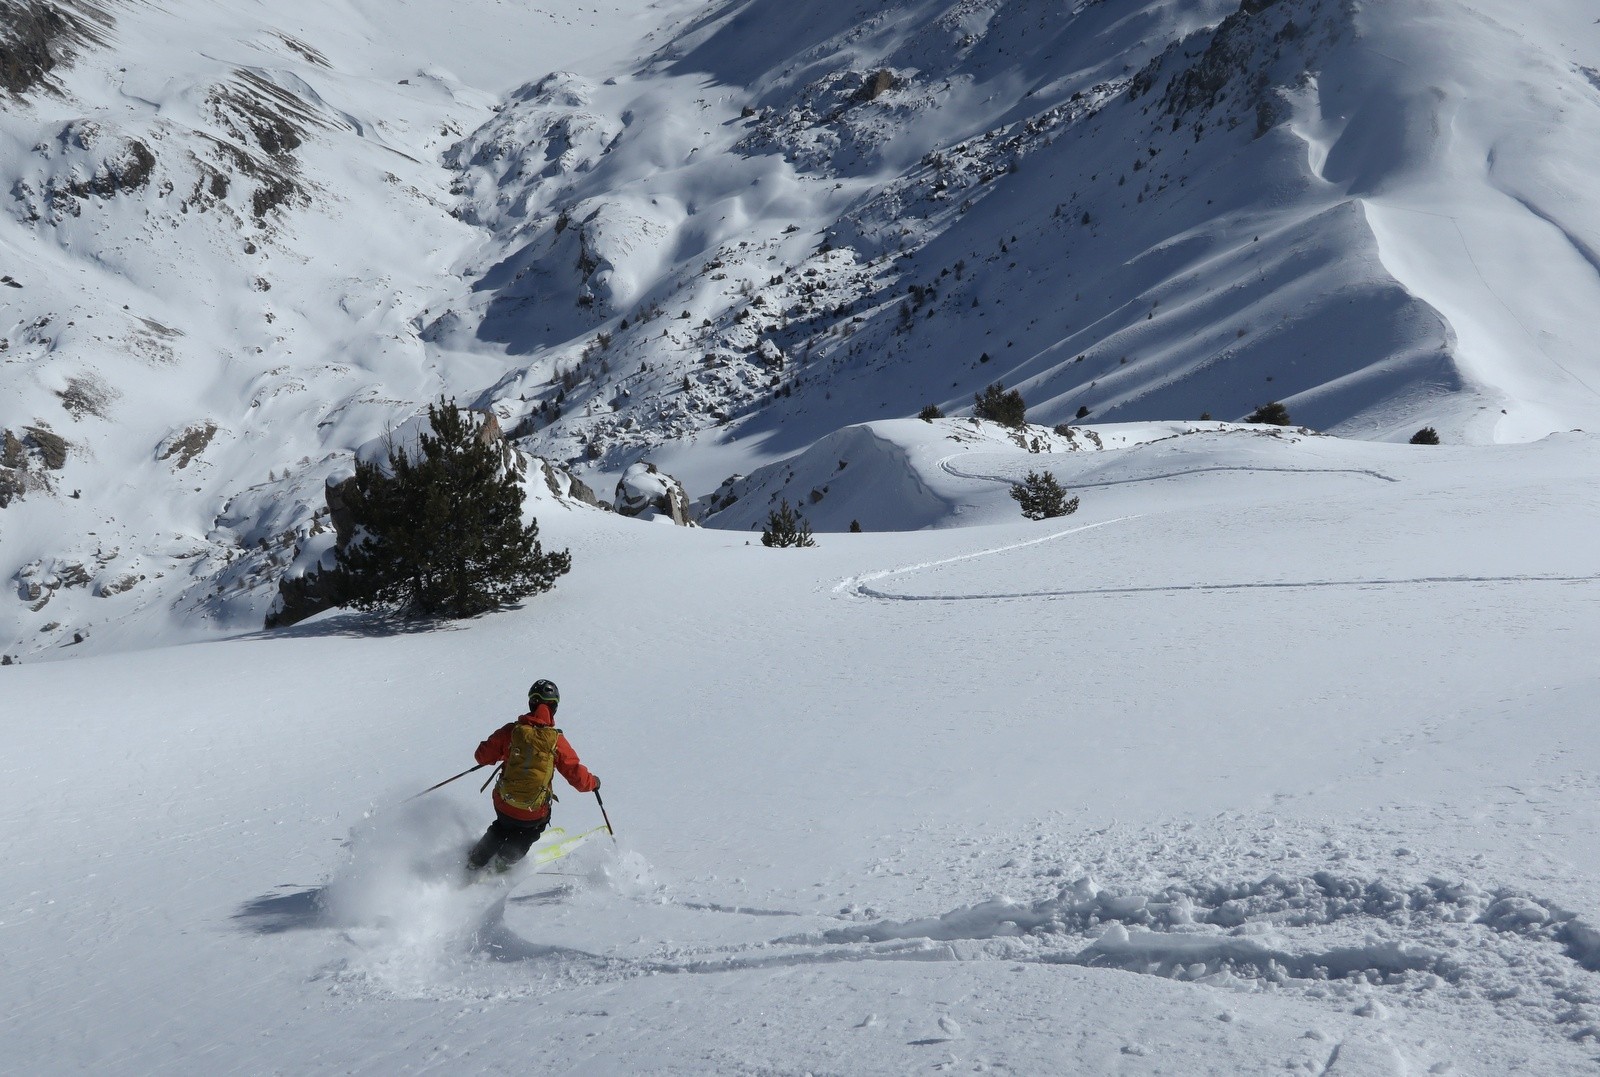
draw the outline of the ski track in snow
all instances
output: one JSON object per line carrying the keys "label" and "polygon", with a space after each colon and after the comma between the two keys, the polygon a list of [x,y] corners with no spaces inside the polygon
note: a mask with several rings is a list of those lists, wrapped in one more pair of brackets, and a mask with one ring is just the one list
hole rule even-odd
{"label": "ski track in snow", "polygon": [[[907,594],[888,592],[861,585],[852,590],[858,597],[900,602],[956,602],[1013,600],[1197,592],[1222,592],[1273,589],[1374,588],[1417,586],[1479,584],[1586,583],[1600,582],[1600,574],[1584,575],[1435,576],[1403,578],[1356,578],[1341,580],[1321,580],[1206,583],[979,593],[975,594]],[[911,568],[885,574],[890,575],[917,570]]]}
{"label": "ski track in snow", "polygon": [[[1362,577],[1342,579],[1224,582],[1089,588],[1033,589],[1025,591],[960,594],[914,594],[898,593],[871,586],[875,582],[1014,551],[1139,518],[1128,516],[1060,531],[1038,538],[944,559],[871,572],[847,578],[833,587],[834,593],[858,598],[892,602],[968,602],[1198,592],[1221,592],[1281,589],[1376,588],[1419,586],[1533,584],[1578,584],[1600,582],[1600,574],[1557,575],[1553,574],[1469,575],[1448,575],[1395,578]],[[1380,478],[1387,478],[1372,472],[1364,472]]]}
{"label": "ski track in snow", "polygon": [[939,560],[872,572],[847,578],[833,588],[834,593],[867,598],[892,598],[896,597],[868,587],[869,582],[1005,553],[1057,540],[1070,535],[1138,518],[1137,516],[1129,516],[1063,530],[1038,538]]}

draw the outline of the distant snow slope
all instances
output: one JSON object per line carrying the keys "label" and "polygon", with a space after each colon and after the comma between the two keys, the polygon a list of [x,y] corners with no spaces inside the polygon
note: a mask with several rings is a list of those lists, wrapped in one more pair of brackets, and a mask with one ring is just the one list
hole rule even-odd
{"label": "distant snow slope", "polygon": [[[435,325],[436,340],[464,348],[494,340],[537,360],[490,394],[559,452],[612,467],[647,448],[714,483],[712,459],[786,455],[848,423],[915,412],[925,402],[960,409],[990,380],[1022,388],[1039,420],[1241,417],[1268,399],[1284,399],[1297,419],[1344,434],[1402,440],[1427,423],[1452,440],[1519,440],[1590,423],[1600,403],[1582,321],[1600,285],[1583,255],[1600,243],[1600,216],[1585,182],[1600,100],[1585,70],[1600,59],[1600,37],[1582,5],[1545,3],[1532,15],[1441,1],[1363,6],[1342,2],[1077,4],[915,2],[846,6],[752,1],[691,26],[638,74],[607,87],[562,75],[537,85],[458,150],[471,213],[501,235],[505,258]],[[704,429],[693,451],[656,444]]]}
{"label": "distant snow slope", "polygon": [[238,9],[226,5],[75,3],[67,32],[47,31],[41,0],[9,0],[9,55],[50,61],[13,65],[0,141],[0,510],[0,655],[125,645],[133,618],[197,635],[258,623],[297,544],[315,530],[324,480],[350,453],[443,394],[494,412],[528,450],[581,467],[600,489],[644,455],[701,496],[860,423],[910,416],[929,403],[958,414],[992,381],[1022,389],[1035,423],[1236,420],[1275,398],[1311,428],[1395,442],[1430,424],[1450,442],[1519,441],[1594,423],[1600,386],[1586,319],[1600,301],[1600,205],[1588,179],[1600,163],[1600,28],[1580,1],[1143,0],[1065,5],[1034,0],[746,0],[713,4],[608,0],[584,7],[351,1]]}
{"label": "distant snow slope", "polygon": [[1322,80],[1306,135],[1321,174],[1360,198],[1384,266],[1405,288],[1443,314],[1457,339],[1453,354],[1467,381],[1500,398],[1504,416],[1489,416],[1495,440],[1524,440],[1571,427],[1594,428],[1600,378],[1590,312],[1600,309],[1600,193],[1588,179],[1600,165],[1600,90],[1592,76],[1600,30],[1591,6],[1472,0],[1462,4],[1374,5],[1369,16],[1372,37],[1395,45],[1350,56],[1337,81]]}

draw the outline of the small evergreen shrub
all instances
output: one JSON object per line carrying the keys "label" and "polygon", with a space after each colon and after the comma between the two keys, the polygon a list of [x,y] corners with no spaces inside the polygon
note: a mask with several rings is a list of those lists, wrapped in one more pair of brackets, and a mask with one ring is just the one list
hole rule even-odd
{"label": "small evergreen shrub", "polygon": [[1440,441],[1437,431],[1431,427],[1424,427],[1416,432],[1410,439],[1409,443],[1415,445],[1439,445]]}
{"label": "small evergreen shrub", "polygon": [[1288,410],[1281,402],[1272,401],[1259,407],[1246,418],[1246,422],[1268,424],[1280,426],[1291,426],[1291,419]]}
{"label": "small evergreen shrub", "polygon": [[809,524],[784,498],[779,509],[772,510],[769,514],[767,524],[762,533],[762,545],[769,547],[814,547],[815,543]]}
{"label": "small evergreen shrub", "polygon": [[945,413],[935,404],[929,404],[924,406],[918,414],[918,418],[928,422],[945,417]]}
{"label": "small evergreen shrub", "polygon": [[1002,383],[996,381],[974,397],[974,416],[1014,428],[1024,426],[1026,405],[1021,393],[1015,389],[1007,391]]}
{"label": "small evergreen shrub", "polygon": [[1009,492],[1011,497],[1018,502],[1025,517],[1032,520],[1041,520],[1069,515],[1075,512],[1080,504],[1076,496],[1069,500],[1052,473],[1030,471],[1021,483],[1013,484]]}
{"label": "small evergreen shrub", "polygon": [[1076,413],[1076,418],[1081,419],[1086,418],[1090,413],[1090,409],[1085,404],[1079,407]]}

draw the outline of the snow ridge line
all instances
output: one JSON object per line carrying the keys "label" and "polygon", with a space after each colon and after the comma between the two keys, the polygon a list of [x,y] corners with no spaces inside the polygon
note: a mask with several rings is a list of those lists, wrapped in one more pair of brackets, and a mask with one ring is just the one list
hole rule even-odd
{"label": "snow ridge line", "polygon": [[1071,535],[1139,518],[1144,514],[1136,514],[1068,529],[1038,538],[939,560],[872,572],[846,578],[834,586],[833,593],[863,598],[899,599],[903,597],[877,591],[867,586],[869,583],[891,577],[1000,554],[1049,542]]}
{"label": "snow ridge line", "polygon": [[[1371,478],[1390,483],[1398,483],[1402,480],[1374,470],[1355,468],[1296,468],[1229,466],[1218,465],[1192,468],[1135,477],[1094,482],[1073,482],[1072,489],[1083,489],[1127,485],[1135,483],[1172,479],[1214,472],[1305,474],[1346,474]],[[960,478],[1010,483],[1016,480],[1003,476],[962,471],[949,463],[962,454],[956,454],[940,460],[938,466],[948,474]]]}
{"label": "snow ridge line", "polygon": [[1090,488],[1123,485],[1139,482],[1169,479],[1214,472],[1350,475],[1370,478],[1390,483],[1399,483],[1403,480],[1373,470],[1357,468],[1293,468],[1226,466],[1209,466],[1131,478],[1091,482],[1075,483],[1073,488]]}

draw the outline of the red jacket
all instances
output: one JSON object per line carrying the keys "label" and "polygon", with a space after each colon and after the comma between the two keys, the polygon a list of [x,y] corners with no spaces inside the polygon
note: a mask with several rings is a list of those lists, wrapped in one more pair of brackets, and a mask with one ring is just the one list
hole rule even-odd
{"label": "red jacket", "polygon": [[[555,768],[570,785],[579,792],[591,792],[599,787],[599,780],[582,765],[577,754],[563,734],[558,740],[555,752]],[[475,762],[485,765],[504,762],[507,756],[513,727],[516,723],[511,723],[502,727],[480,744],[475,753]],[[539,810],[531,812],[520,809],[503,801],[497,790],[494,799],[495,810],[508,816],[526,821],[537,821],[547,818],[551,812],[548,802]],[[554,727],[553,715],[546,704],[540,703],[533,712],[520,716],[515,722],[548,727]]]}

